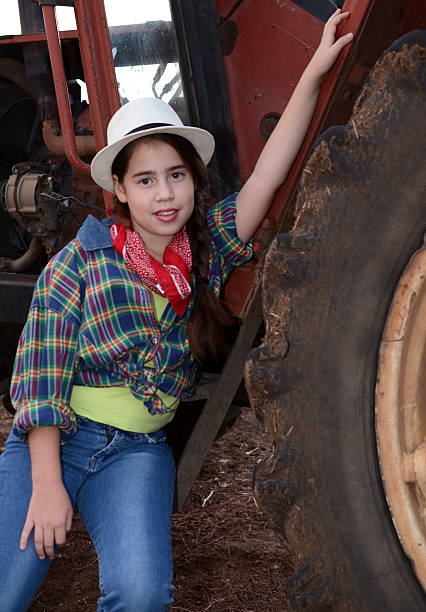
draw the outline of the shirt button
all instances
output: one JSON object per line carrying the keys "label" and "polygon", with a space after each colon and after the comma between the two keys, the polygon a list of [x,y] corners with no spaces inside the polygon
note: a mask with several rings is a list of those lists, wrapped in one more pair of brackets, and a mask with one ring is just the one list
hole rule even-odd
{"label": "shirt button", "polygon": [[158,336],[156,335],[151,335],[150,339],[153,345],[156,345],[158,341]]}

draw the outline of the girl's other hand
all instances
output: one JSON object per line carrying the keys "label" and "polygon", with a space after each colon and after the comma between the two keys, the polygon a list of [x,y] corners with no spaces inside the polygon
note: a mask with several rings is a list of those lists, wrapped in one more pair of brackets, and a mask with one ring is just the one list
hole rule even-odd
{"label": "girl's other hand", "polygon": [[66,541],[67,533],[71,529],[73,510],[68,494],[62,483],[39,485],[33,489],[33,493],[30,502],[25,523],[20,537],[20,550],[26,549],[31,532],[34,528],[34,545],[36,553],[41,560],[48,558],[53,559],[55,555],[55,546],[63,546]]}
{"label": "girl's other hand", "polygon": [[347,44],[353,40],[353,32],[336,39],[337,28],[341,22],[349,17],[350,13],[341,11],[339,8],[327,21],[324,28],[320,44],[309,64],[305,72],[313,78],[321,81],[333,65],[342,50]]}

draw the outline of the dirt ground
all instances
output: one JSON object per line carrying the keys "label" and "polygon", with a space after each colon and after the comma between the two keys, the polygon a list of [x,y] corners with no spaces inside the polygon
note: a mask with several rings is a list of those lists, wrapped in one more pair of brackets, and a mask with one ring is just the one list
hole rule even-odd
{"label": "dirt ground", "polygon": [[[173,533],[175,564],[175,602],[170,610],[178,612],[285,612],[290,610],[283,594],[283,585],[291,570],[285,549],[269,528],[266,517],[256,507],[250,484],[252,469],[265,452],[261,429],[250,409],[244,409],[236,424],[212,448],[193,490],[192,503],[180,513],[175,515]],[[29,609],[30,612],[60,611],[65,612],[95,611],[98,594],[96,555],[77,517],[67,545],[54,561],[43,584]],[[0,441],[2,446],[5,433],[10,425],[10,419],[0,407]]]}

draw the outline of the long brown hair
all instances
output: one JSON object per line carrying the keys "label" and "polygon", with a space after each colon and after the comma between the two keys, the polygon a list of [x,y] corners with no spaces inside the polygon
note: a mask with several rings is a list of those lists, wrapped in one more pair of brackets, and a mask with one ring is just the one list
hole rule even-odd
{"label": "long brown hair", "polygon": [[[198,361],[203,362],[210,356],[215,357],[219,355],[224,345],[226,334],[226,327],[232,325],[235,320],[231,315],[225,303],[214,295],[207,282],[209,258],[211,251],[212,242],[206,227],[206,213],[210,203],[209,190],[208,170],[191,143],[181,136],[163,133],[143,137],[148,142],[161,142],[167,144],[177,151],[191,174],[194,184],[194,210],[186,225],[192,252],[192,273],[195,279],[195,302],[189,323],[188,334],[189,344],[191,352]],[[141,141],[138,139],[125,146],[115,159],[112,165],[112,173],[122,182],[135,147]],[[128,205],[114,198],[112,213],[113,217],[128,227],[130,226],[130,213]]]}

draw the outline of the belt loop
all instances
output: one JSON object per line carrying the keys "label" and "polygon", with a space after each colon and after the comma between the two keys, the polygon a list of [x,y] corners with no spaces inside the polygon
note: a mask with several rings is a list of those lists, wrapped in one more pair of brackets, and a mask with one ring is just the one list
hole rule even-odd
{"label": "belt loop", "polygon": [[112,427],[108,425],[104,425],[107,441],[109,443],[113,440],[115,433]]}

